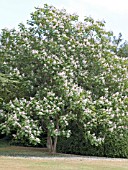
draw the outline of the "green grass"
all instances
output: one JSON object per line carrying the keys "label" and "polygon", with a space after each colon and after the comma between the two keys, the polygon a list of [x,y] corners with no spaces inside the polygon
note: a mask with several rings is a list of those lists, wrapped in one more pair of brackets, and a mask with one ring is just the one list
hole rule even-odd
{"label": "green grass", "polygon": [[58,153],[54,154],[50,154],[46,148],[29,147],[18,146],[10,145],[10,143],[5,140],[0,140],[0,156],[8,156],[23,157],[33,157],[31,156],[38,157],[59,157],[57,156],[62,157],[70,157],[71,155],[62,154]]}
{"label": "green grass", "polygon": [[[43,148],[26,147],[14,146],[10,146],[8,142],[0,141],[0,170],[126,170],[128,166],[128,159],[123,160],[109,159],[100,159],[102,160],[96,159],[93,160],[89,159],[83,159],[82,157],[78,159],[73,156],[75,158],[72,158],[72,155],[60,154],[58,154],[52,155],[47,152],[47,149]],[[36,159],[31,156],[37,157]],[[61,159],[57,158],[61,156]]]}
{"label": "green grass", "polygon": [[127,170],[128,165],[128,161],[120,161],[114,160],[116,161],[106,160],[93,160],[75,159],[76,160],[68,159],[63,160],[55,159],[36,159],[22,158],[4,157],[0,157],[0,170]]}

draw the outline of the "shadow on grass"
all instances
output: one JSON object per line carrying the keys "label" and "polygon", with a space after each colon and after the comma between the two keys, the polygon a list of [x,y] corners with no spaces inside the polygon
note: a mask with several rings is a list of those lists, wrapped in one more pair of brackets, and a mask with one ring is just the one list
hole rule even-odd
{"label": "shadow on grass", "polygon": [[6,140],[1,140],[0,138],[0,156],[5,156],[20,157],[71,157],[71,155],[63,154],[59,153],[53,154],[49,153],[47,148],[30,147],[16,146],[10,144],[10,142]]}

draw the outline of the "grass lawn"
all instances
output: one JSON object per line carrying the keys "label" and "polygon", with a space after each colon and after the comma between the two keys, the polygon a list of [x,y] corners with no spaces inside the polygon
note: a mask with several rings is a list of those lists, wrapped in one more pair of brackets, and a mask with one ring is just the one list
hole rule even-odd
{"label": "grass lawn", "polygon": [[25,158],[21,158],[5,157],[1,156],[0,159],[0,170],[126,170],[128,167],[128,161],[122,161],[112,160],[114,161],[108,160],[96,160],[78,159],[66,159],[68,158],[62,159],[51,159],[53,158],[47,159],[37,159]]}
{"label": "grass lawn", "polygon": [[124,170],[128,169],[128,159],[102,159],[92,159],[80,157],[76,157],[71,155],[64,154],[60,154],[52,155],[48,153],[46,149],[40,148],[27,147],[11,146],[5,143],[0,143],[0,170]]}

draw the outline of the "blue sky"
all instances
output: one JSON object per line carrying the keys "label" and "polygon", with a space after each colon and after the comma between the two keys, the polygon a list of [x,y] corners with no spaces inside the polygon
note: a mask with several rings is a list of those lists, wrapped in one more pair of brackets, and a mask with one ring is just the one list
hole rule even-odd
{"label": "blue sky", "polygon": [[81,21],[85,16],[90,16],[94,18],[95,19],[101,20],[105,20],[106,22],[106,29],[109,30],[113,31],[117,36],[120,31],[122,34],[124,39],[128,41],[128,0],[77,0],[0,0],[0,29],[5,28],[12,28],[17,27],[17,25],[21,22],[26,23],[26,20],[30,18],[30,13],[34,11],[34,7],[39,7],[37,6],[43,7],[43,4],[47,3],[51,5],[51,4],[55,6],[60,9],[63,8],[67,9],[68,12],[73,13],[77,13],[80,17]]}

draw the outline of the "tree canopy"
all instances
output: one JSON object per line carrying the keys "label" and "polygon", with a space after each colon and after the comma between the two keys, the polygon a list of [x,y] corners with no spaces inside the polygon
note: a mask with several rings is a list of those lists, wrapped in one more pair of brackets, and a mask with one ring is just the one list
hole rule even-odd
{"label": "tree canopy", "polygon": [[1,73],[8,75],[20,82],[20,86],[17,86],[19,93],[15,98],[9,102],[3,102],[1,115],[3,123],[0,125],[1,133],[11,134],[15,140],[36,144],[40,142],[42,134],[47,134],[48,146],[51,152],[56,152],[57,136],[64,136],[69,137],[71,133],[70,129],[69,122],[78,120],[83,124],[85,135],[92,143],[97,145],[103,142],[107,133],[111,134],[114,131],[119,131],[122,136],[124,132],[126,132],[128,120],[127,118],[128,114],[128,84],[127,80],[128,70],[127,66],[128,62],[127,58],[123,56],[121,57],[114,53],[112,49],[116,48],[115,44],[112,42],[113,34],[110,32],[105,31],[105,23],[100,21],[96,21],[89,17],[85,17],[83,22],[80,22],[77,15],[72,15],[67,13],[66,10],[60,10],[46,4],[45,3],[44,8],[37,8],[31,15],[31,19],[27,21],[27,25],[19,24],[19,30],[11,29],[13,30],[3,29],[0,36]]}

